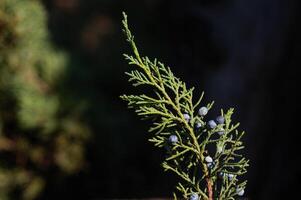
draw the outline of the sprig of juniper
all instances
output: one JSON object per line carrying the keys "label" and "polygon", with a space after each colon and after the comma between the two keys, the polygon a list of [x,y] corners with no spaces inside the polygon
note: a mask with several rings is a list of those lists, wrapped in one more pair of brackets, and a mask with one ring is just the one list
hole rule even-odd
{"label": "sprig of juniper", "polygon": [[[237,178],[246,172],[246,168],[249,161],[244,158],[238,151],[244,148],[242,144],[241,139],[244,133],[237,130],[239,123],[232,125],[231,119],[234,109],[230,108],[227,112],[222,111],[216,120],[207,121],[205,116],[212,106],[214,102],[209,103],[199,109],[204,93],[194,102],[193,95],[194,88],[188,88],[185,83],[173,74],[170,68],[155,59],[151,61],[147,56],[141,57],[137,48],[132,34],[128,26],[127,15],[123,12],[123,30],[130,45],[133,51],[133,55],[124,54],[125,59],[137,68],[125,73],[129,76],[129,81],[134,86],[144,86],[153,91],[153,95],[147,95],[143,94],[135,95],[123,95],[120,97],[128,103],[129,108],[133,108],[142,119],[150,119],[152,124],[148,131],[153,133],[149,141],[154,143],[155,146],[166,149],[166,157],[162,165],[165,171],[171,171],[179,177],[179,181],[176,188],[185,199],[195,200],[199,199],[210,200],[216,199],[219,200],[234,199],[237,195],[242,196],[246,185],[246,181],[241,181]],[[177,199],[177,195],[174,191],[174,198]]]}

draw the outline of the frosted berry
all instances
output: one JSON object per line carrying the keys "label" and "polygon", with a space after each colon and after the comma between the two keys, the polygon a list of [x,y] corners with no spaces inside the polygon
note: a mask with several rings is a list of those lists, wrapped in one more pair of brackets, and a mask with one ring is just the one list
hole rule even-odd
{"label": "frosted berry", "polygon": [[223,128],[221,128],[217,133],[221,136],[222,135],[225,133]]}
{"label": "frosted berry", "polygon": [[234,177],[234,175],[232,174],[227,174],[228,177],[230,181],[232,181]]}
{"label": "frosted berry", "polygon": [[184,114],[183,115],[185,120],[188,122],[190,121],[190,116],[186,113]]}
{"label": "frosted berry", "polygon": [[215,164],[214,162],[209,162],[211,163],[207,163],[207,167],[210,169],[214,169],[213,168]]}
{"label": "frosted berry", "polygon": [[210,120],[207,124],[208,124],[208,126],[212,129],[216,127],[217,125],[215,121],[214,120]]}
{"label": "frosted berry", "polygon": [[206,156],[205,159],[206,162],[208,163],[212,163],[213,161],[213,160],[210,156]]}
{"label": "frosted berry", "polygon": [[199,198],[198,194],[196,193],[195,193],[191,194],[191,196],[189,198],[189,200],[198,200]]}
{"label": "frosted berry", "polygon": [[237,187],[236,192],[238,196],[243,196],[244,194],[244,189],[242,188],[238,188]]}
{"label": "frosted berry", "polygon": [[217,123],[220,124],[224,124],[225,120],[226,119],[222,116],[218,116],[216,119]]}
{"label": "frosted berry", "polygon": [[199,123],[196,123],[195,127],[198,129],[202,127],[202,123],[198,122]]}
{"label": "frosted berry", "polygon": [[169,142],[173,144],[176,144],[178,141],[178,137],[175,135],[171,135],[169,138]]}
{"label": "frosted berry", "polygon": [[208,112],[208,108],[206,107],[201,107],[198,112],[199,115],[201,116],[205,116]]}

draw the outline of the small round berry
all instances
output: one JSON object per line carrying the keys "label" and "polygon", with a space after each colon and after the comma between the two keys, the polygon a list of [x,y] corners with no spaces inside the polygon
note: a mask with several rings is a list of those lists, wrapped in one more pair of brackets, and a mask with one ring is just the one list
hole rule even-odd
{"label": "small round berry", "polygon": [[196,123],[195,127],[198,129],[202,127],[202,123],[198,122],[199,123]]}
{"label": "small round berry", "polygon": [[198,194],[196,193],[195,193],[191,194],[191,196],[189,198],[189,200],[198,200],[199,198]]}
{"label": "small round berry", "polygon": [[190,121],[190,116],[186,113],[184,114],[183,115],[185,120],[188,122]]}
{"label": "small round berry", "polygon": [[238,188],[237,187],[236,192],[238,196],[243,196],[244,194],[244,189],[242,188]]}
{"label": "small round berry", "polygon": [[221,128],[217,133],[221,136],[222,135],[225,133],[223,128]]}
{"label": "small round berry", "polygon": [[198,112],[199,115],[201,116],[205,116],[208,112],[208,108],[206,107],[201,107]]}
{"label": "small round berry", "polygon": [[208,163],[212,163],[213,161],[213,160],[210,156],[206,156],[205,159],[206,162]]}
{"label": "small round berry", "polygon": [[216,119],[217,123],[220,124],[224,124],[225,120],[226,119],[222,116],[218,116]]}
{"label": "small round berry", "polygon": [[178,137],[175,135],[171,135],[169,138],[169,142],[173,144],[176,144],[178,141]]}
{"label": "small round berry", "polygon": [[214,120],[210,120],[208,123],[208,126],[212,129],[216,127],[217,125],[215,121]]}
{"label": "small round berry", "polygon": [[212,163],[207,163],[207,167],[210,169],[214,169],[213,168],[215,164],[214,162],[210,162]]}
{"label": "small round berry", "polygon": [[227,174],[228,177],[230,181],[232,181],[234,177],[234,175],[232,174]]}

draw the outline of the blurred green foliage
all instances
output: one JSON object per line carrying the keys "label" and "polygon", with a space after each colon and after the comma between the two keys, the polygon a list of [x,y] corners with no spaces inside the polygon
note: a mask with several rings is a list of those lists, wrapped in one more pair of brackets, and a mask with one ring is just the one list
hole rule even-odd
{"label": "blurred green foliage", "polygon": [[48,183],[48,177],[58,176],[63,177],[79,172],[85,165],[85,145],[89,139],[90,132],[81,119],[81,115],[74,103],[70,106],[61,106],[66,103],[60,97],[58,92],[65,69],[69,61],[68,55],[51,44],[47,28],[46,12],[40,1],[34,0],[0,0],[0,7],[0,200],[9,199],[36,199]]}

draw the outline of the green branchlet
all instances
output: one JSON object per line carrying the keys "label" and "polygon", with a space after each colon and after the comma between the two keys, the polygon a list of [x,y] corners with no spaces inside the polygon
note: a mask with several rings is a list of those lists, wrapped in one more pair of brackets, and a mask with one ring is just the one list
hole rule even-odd
{"label": "green branchlet", "polygon": [[[188,199],[192,194],[196,194],[202,199],[208,200],[217,199],[219,200],[232,199],[238,194],[237,189],[244,189],[246,185],[246,181],[241,182],[238,177],[245,173],[249,161],[244,158],[238,151],[244,148],[242,144],[241,139],[244,133],[237,130],[239,124],[232,124],[231,119],[234,109],[229,109],[226,113],[222,109],[220,115],[224,117],[225,121],[223,124],[218,124],[215,128],[211,129],[206,126],[207,120],[205,116],[198,115],[197,110],[200,107],[204,92],[195,103],[193,96],[194,88],[188,88],[185,83],[173,74],[170,68],[155,59],[151,60],[147,57],[141,57],[134,41],[134,37],[131,32],[128,26],[127,15],[123,13],[123,29],[127,40],[131,46],[133,51],[133,55],[123,54],[128,63],[136,67],[131,71],[125,73],[129,76],[129,81],[134,86],[144,86],[153,91],[153,95],[149,96],[144,94],[136,95],[122,95],[121,98],[127,102],[129,107],[133,109],[143,119],[150,119],[152,124],[148,131],[153,133],[149,141],[166,150],[166,157],[162,164],[165,171],[171,171],[179,177],[179,181],[176,188],[183,198]],[[211,155],[214,164],[210,167],[205,161],[205,157]],[[172,135],[176,136],[178,141],[171,144],[168,138]],[[208,110],[210,110],[214,102],[205,105]],[[197,123],[203,125],[199,128],[194,128]],[[224,131],[222,135],[216,134],[220,131]],[[177,199],[177,194],[174,192],[174,198]]]}

